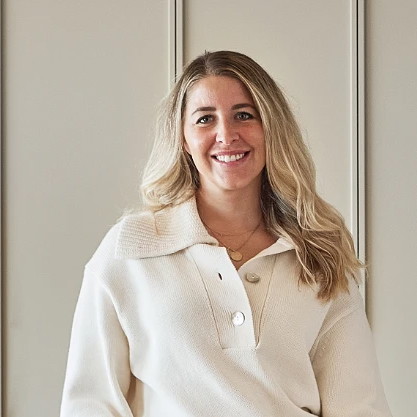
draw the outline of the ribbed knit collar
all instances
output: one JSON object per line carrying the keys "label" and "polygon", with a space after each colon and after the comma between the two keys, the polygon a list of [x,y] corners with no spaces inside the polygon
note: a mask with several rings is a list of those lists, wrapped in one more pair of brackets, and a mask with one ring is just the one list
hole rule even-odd
{"label": "ribbed knit collar", "polygon": [[[181,204],[156,212],[145,212],[129,215],[122,219],[116,245],[116,258],[123,259],[130,258],[134,259],[154,257],[172,254],[196,244],[209,244],[218,246],[219,242],[208,233],[199,216],[195,199],[194,197]],[[275,244],[264,250],[261,254],[277,253],[292,249],[293,245],[281,237]]]}

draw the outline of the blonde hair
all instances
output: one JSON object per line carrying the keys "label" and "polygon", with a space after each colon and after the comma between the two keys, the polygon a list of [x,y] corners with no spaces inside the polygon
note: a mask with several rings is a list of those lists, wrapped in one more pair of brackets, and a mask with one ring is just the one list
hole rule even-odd
{"label": "blonde hair", "polygon": [[199,175],[194,163],[183,147],[183,116],[189,88],[206,76],[226,76],[235,78],[244,84],[250,93],[260,114],[264,131],[266,151],[266,164],[263,174],[261,204],[265,223],[272,234],[285,236],[293,242],[300,267],[299,281],[312,286],[318,286],[318,299],[329,300],[342,291],[348,291],[348,277],[358,280],[358,270],[363,266],[356,256],[352,238],[340,214],[317,194],[315,182],[315,168],[309,152],[303,141],[298,125],[282,92],[274,81],[262,67],[249,57],[240,53],[228,51],[205,52],[189,64],[164,102],[159,115],[155,143],[143,176],[142,189],[143,200],[147,208],[156,211],[171,205],[177,205],[193,196],[199,185]]}

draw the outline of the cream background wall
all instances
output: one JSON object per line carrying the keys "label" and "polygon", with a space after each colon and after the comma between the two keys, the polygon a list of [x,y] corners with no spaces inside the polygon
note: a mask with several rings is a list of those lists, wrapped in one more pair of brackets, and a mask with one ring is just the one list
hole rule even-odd
{"label": "cream background wall", "polygon": [[417,251],[417,107],[417,2],[413,0],[403,0],[396,2],[381,0],[367,2],[366,24],[367,92],[366,96],[367,188],[367,249],[370,266],[370,276],[367,294],[368,313],[373,330],[387,396],[394,416],[411,417],[416,415],[417,381],[417,271],[416,267]]}
{"label": "cream background wall", "polygon": [[[125,207],[136,204],[138,177],[149,150],[149,141],[157,102],[166,93],[170,72],[169,12],[172,1],[164,0],[99,0],[60,2],[53,0],[3,0],[3,194],[2,198],[3,374],[3,417],[56,416],[59,408],[72,316],[81,281],[83,267],[107,229],[114,223]],[[416,9],[414,0],[370,1],[366,8],[367,56],[367,190],[368,251],[371,264],[371,277],[367,292],[368,306],[387,393],[395,416],[410,416],[416,387],[417,351],[414,297],[417,290],[415,269],[411,269],[416,228],[415,119],[417,96],[414,79],[417,68],[416,57],[410,53],[416,40]],[[318,166],[319,188],[340,209],[352,226],[356,223],[352,142],[355,132],[352,110],[352,7],[357,1],[342,0],[296,1],[214,1],[184,0],[184,55],[185,61],[205,49],[231,48],[248,53],[265,65],[284,87],[300,119]]]}
{"label": "cream background wall", "polygon": [[168,83],[168,9],[166,0],[141,1],[127,0],[122,2],[111,0],[66,1],[46,0],[5,0],[4,5],[4,57],[3,220],[3,333],[5,342],[3,346],[3,417],[57,417],[59,410],[72,317],[81,282],[84,265],[107,230],[122,213],[124,208],[136,202],[139,172],[148,152],[150,131],[157,103],[166,92]]}

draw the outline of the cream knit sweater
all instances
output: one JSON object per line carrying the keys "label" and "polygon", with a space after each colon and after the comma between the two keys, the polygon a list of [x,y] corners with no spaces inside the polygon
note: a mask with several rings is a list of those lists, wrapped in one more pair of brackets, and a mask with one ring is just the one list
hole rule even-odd
{"label": "cream knit sweater", "polygon": [[206,231],[198,215],[194,200],[156,214],[146,213],[128,216],[111,229],[86,267],[82,287],[75,314],[60,417],[305,417],[311,415],[327,417],[387,417],[391,415],[381,386],[371,334],[357,287],[352,283],[350,292],[327,304],[318,301],[314,289],[297,282],[295,253],[291,244],[281,239],[236,270],[222,247]]}

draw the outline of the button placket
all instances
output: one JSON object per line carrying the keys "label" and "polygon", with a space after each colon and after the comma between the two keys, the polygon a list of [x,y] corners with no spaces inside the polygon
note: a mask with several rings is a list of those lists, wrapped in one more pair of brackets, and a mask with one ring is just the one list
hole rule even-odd
{"label": "button placket", "polygon": [[255,332],[256,344],[258,344],[261,331],[261,324],[263,312],[268,298],[269,291],[274,265],[276,260],[276,256],[262,256],[249,261],[239,269],[239,274],[244,285],[250,303],[254,328]]}
{"label": "button placket", "polygon": [[255,348],[255,333],[253,323],[252,313],[249,300],[243,283],[238,273],[231,262],[224,248],[202,244],[190,247],[189,250],[194,260],[198,259],[197,266],[207,292],[218,331],[220,344],[224,348]]}

